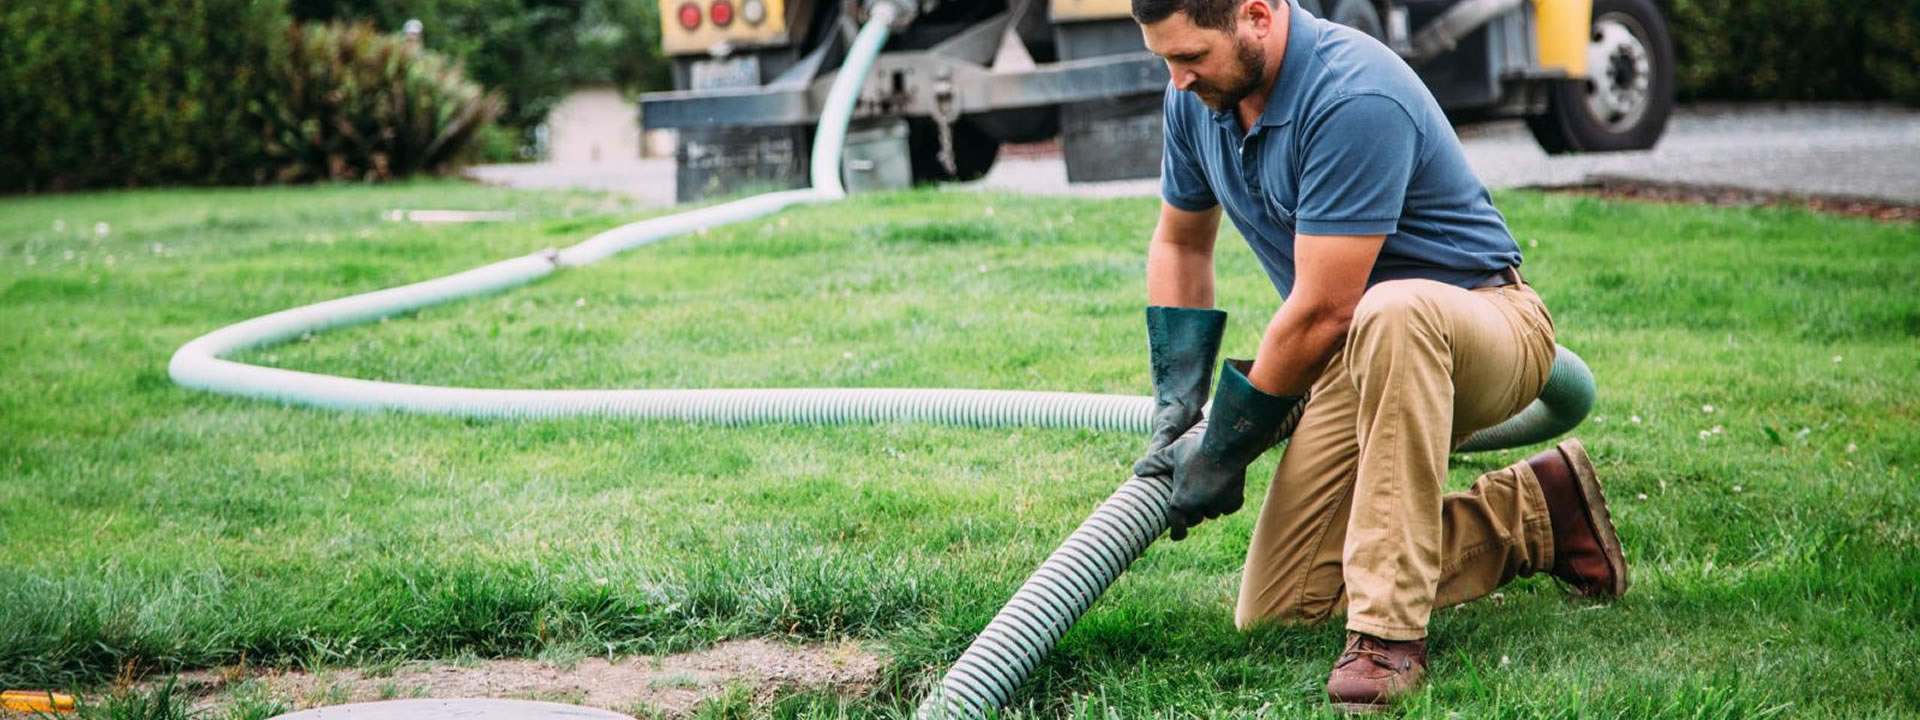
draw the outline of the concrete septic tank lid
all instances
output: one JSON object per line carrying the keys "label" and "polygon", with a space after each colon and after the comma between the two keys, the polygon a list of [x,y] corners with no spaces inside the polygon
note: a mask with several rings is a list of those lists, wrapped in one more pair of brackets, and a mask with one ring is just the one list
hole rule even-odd
{"label": "concrete septic tank lid", "polygon": [[272,720],[634,720],[629,716],[601,709],[546,702],[496,699],[410,699],[328,706],[277,716]]}

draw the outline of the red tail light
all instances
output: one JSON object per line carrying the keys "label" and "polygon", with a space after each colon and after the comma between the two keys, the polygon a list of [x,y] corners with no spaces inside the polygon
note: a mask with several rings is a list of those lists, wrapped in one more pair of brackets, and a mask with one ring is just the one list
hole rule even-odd
{"label": "red tail light", "polygon": [[710,7],[710,16],[712,21],[716,26],[723,27],[730,25],[734,18],[734,8],[730,0],[718,0]]}
{"label": "red tail light", "polygon": [[679,21],[683,29],[690,31],[696,30],[699,26],[702,19],[702,13],[698,5],[692,2],[686,2],[679,6],[677,12]]}

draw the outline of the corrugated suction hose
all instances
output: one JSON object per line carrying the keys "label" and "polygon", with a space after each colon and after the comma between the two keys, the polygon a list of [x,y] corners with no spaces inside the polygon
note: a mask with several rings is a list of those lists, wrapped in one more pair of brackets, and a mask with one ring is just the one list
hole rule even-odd
{"label": "corrugated suction hose", "polygon": [[[1168,479],[1134,476],[1082,523],[1022,586],[972,643],[915,712],[917,720],[952,720],[981,718],[1004,705],[1066,631],[1166,527],[1165,514],[1173,492]],[[1594,379],[1582,359],[1561,346],[1540,397],[1521,413],[1497,426],[1472,435],[1461,451],[1488,450],[1530,444],[1550,439],[1580,424],[1594,402]]]}

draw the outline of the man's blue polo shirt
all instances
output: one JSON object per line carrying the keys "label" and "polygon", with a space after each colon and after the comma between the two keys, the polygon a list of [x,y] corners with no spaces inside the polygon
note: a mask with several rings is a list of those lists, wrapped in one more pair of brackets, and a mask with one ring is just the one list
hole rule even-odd
{"label": "man's blue polo shirt", "polygon": [[1386,235],[1368,284],[1418,277],[1470,288],[1500,269],[1521,264],[1520,251],[1484,186],[1470,169],[1456,136],[1430,92],[1403,60],[1377,41],[1345,26],[1318,19],[1291,3],[1291,25],[1279,77],[1255,126],[1243,133],[1234,112],[1214,113],[1196,95],[1167,88],[1161,195],[1174,207],[1195,212],[1220,205],[1253,249],[1282,297],[1288,295],[1295,280],[1293,235]]}

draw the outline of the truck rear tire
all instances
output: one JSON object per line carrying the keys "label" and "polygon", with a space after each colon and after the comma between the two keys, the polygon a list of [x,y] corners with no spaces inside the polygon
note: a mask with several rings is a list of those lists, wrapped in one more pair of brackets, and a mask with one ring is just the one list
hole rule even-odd
{"label": "truck rear tire", "polygon": [[1651,0],[1595,0],[1587,79],[1556,82],[1549,92],[1547,113],[1528,117],[1527,124],[1542,148],[1550,154],[1651,149],[1661,136],[1674,104],[1674,55],[1670,35],[1663,16]]}
{"label": "truck rear tire", "polygon": [[1324,19],[1353,28],[1378,40],[1385,41],[1384,27],[1378,10],[1370,0],[1324,0],[1326,11]]}

